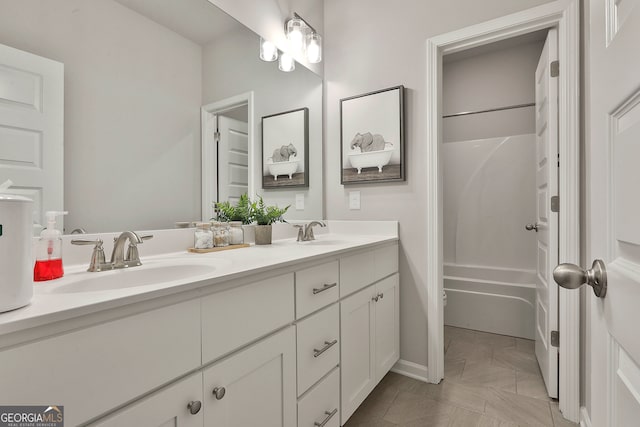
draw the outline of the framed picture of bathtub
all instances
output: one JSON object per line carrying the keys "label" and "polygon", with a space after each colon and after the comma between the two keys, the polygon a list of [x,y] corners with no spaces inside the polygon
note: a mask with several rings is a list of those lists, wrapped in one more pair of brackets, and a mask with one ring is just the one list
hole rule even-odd
{"label": "framed picture of bathtub", "polygon": [[405,181],[404,148],[404,119],[403,104],[404,86],[398,86],[340,100],[341,130],[341,184],[354,184],[398,181]]}
{"label": "framed picture of bathtub", "polygon": [[262,117],[262,167],[263,189],[270,189],[294,187],[309,187],[308,132],[308,107],[295,110],[284,112]]}

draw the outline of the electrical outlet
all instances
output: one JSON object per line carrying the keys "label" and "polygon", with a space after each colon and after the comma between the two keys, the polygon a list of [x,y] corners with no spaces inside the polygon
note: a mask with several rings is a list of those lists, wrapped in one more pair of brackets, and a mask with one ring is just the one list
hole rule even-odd
{"label": "electrical outlet", "polygon": [[304,193],[297,193],[295,197],[295,206],[296,210],[304,210],[305,204],[305,197]]}
{"label": "electrical outlet", "polygon": [[349,209],[352,210],[360,210],[361,203],[360,202],[360,191],[350,191],[349,194]]}

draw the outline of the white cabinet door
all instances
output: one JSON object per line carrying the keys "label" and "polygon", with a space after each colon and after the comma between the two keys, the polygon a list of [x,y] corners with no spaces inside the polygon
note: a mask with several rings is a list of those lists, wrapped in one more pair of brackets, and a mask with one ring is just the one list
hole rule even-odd
{"label": "white cabinet door", "polygon": [[202,427],[203,423],[202,398],[202,374],[198,372],[129,406],[109,417],[103,419],[90,425],[97,427],[142,426],[157,427]]}
{"label": "white cabinet door", "polygon": [[375,355],[376,383],[380,381],[399,359],[399,284],[398,273],[376,284],[375,319]]}
{"label": "white cabinet door", "polygon": [[341,370],[342,382],[341,386],[342,392],[342,423],[343,425],[372,390],[376,386],[375,352],[375,322],[374,299],[376,291],[375,286],[371,286],[347,298],[341,302]]}
{"label": "white cabinet door", "polygon": [[210,367],[204,371],[204,412],[205,426],[228,427],[245,427],[249,426],[272,427],[294,427],[296,423],[296,387],[295,332],[294,327],[288,327],[282,331],[251,346]]}

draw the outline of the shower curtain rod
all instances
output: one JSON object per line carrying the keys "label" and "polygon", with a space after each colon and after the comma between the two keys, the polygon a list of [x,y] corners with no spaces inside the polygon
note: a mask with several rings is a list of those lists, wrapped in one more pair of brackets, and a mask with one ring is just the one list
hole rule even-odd
{"label": "shower curtain rod", "polygon": [[443,115],[443,118],[448,118],[455,117],[485,113],[505,110],[521,108],[535,106],[535,103],[528,103],[524,104],[520,104],[508,106],[489,109],[476,111],[461,112],[447,115]]}

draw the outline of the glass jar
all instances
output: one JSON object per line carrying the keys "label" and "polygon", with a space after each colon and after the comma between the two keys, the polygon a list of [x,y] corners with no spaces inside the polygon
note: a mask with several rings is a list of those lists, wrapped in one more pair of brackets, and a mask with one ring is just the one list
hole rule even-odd
{"label": "glass jar", "polygon": [[229,227],[228,223],[220,222],[213,222],[213,235],[214,243],[215,247],[225,247],[229,245],[229,235],[230,235],[229,231],[230,227]]}
{"label": "glass jar", "polygon": [[229,243],[232,245],[243,244],[244,242],[244,231],[242,227],[242,221],[229,221],[230,231],[230,239]]}
{"label": "glass jar", "polygon": [[208,249],[213,248],[214,244],[214,235],[211,229],[211,225],[208,223],[197,223],[196,228],[194,234],[194,249]]}

